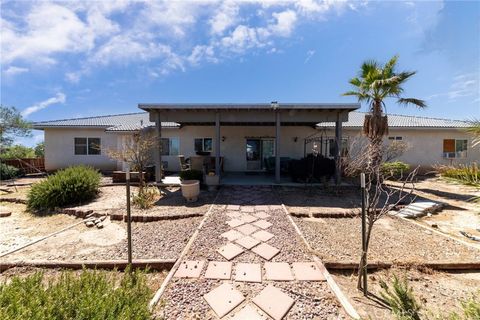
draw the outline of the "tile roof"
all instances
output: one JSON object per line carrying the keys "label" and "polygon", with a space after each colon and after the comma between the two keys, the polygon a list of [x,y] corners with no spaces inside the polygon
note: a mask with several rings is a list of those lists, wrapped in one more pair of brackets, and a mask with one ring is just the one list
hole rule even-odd
{"label": "tile roof", "polygon": [[[36,122],[33,126],[35,129],[39,129],[61,127],[96,127],[105,128],[105,130],[110,132],[133,131],[148,127],[154,126],[154,123],[149,121],[149,116],[147,112],[141,112],[139,113],[134,113],[93,117]],[[389,127],[394,128],[466,128],[471,125],[466,121],[433,118],[390,114],[388,116]],[[363,126],[363,123],[366,113],[353,111],[349,113],[349,120],[343,123],[343,127],[359,128]],[[169,122],[162,122],[162,127],[167,128],[175,128],[179,127],[179,123]],[[335,122],[327,122],[317,124],[318,127],[335,127]]]}
{"label": "tile roof", "polygon": [[[105,128],[106,131],[135,131],[140,129],[154,126],[154,122],[150,122],[148,112],[141,112],[139,113],[134,113],[114,115],[101,116],[81,118],[47,121],[34,123],[33,126],[35,129],[39,129],[61,127],[96,127]],[[173,128],[179,127],[179,124],[172,122],[162,122],[162,127]]]}
{"label": "tile roof", "polygon": [[[466,121],[454,120],[435,118],[413,116],[392,114],[388,114],[388,124],[390,128],[466,128],[471,125]],[[352,128],[363,127],[364,118],[367,113],[354,111],[349,113],[349,120],[341,125],[344,127],[350,127]],[[318,123],[316,127],[334,127],[336,123],[332,122]]]}

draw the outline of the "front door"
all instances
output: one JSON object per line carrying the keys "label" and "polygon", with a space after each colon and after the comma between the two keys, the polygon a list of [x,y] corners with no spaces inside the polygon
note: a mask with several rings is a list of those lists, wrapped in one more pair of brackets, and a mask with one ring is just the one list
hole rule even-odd
{"label": "front door", "polygon": [[257,138],[253,139],[246,139],[246,151],[247,171],[259,171],[265,169],[266,158],[267,159],[274,156],[274,140],[270,138]]}

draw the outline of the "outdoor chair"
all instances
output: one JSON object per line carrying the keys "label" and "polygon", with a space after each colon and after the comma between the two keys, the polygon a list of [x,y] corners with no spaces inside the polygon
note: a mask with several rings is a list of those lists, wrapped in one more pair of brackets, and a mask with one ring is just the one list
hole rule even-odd
{"label": "outdoor chair", "polygon": [[182,171],[187,170],[191,169],[190,168],[190,164],[188,163],[187,162],[184,155],[178,155],[178,158],[180,163],[180,167]]}

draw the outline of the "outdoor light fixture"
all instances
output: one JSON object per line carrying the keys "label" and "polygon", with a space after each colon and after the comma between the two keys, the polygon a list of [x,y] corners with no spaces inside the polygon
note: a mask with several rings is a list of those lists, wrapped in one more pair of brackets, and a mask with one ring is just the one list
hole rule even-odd
{"label": "outdoor light fixture", "polygon": [[294,137],[293,140],[295,142],[299,141],[298,140],[298,137]]}
{"label": "outdoor light fixture", "polygon": [[221,140],[223,143],[226,139],[226,137],[224,136],[222,136]]}

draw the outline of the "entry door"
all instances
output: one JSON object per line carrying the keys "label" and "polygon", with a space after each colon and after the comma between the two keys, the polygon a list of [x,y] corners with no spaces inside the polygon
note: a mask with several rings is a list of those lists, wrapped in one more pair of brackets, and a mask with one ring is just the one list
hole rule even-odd
{"label": "entry door", "polygon": [[263,169],[267,169],[266,168],[265,164],[267,159],[274,157],[275,153],[275,143],[274,139],[262,139],[262,143],[261,154],[262,161],[261,165]]}
{"label": "entry door", "polygon": [[261,139],[247,139],[246,142],[246,154],[247,170],[261,170],[262,165],[261,156]]}

